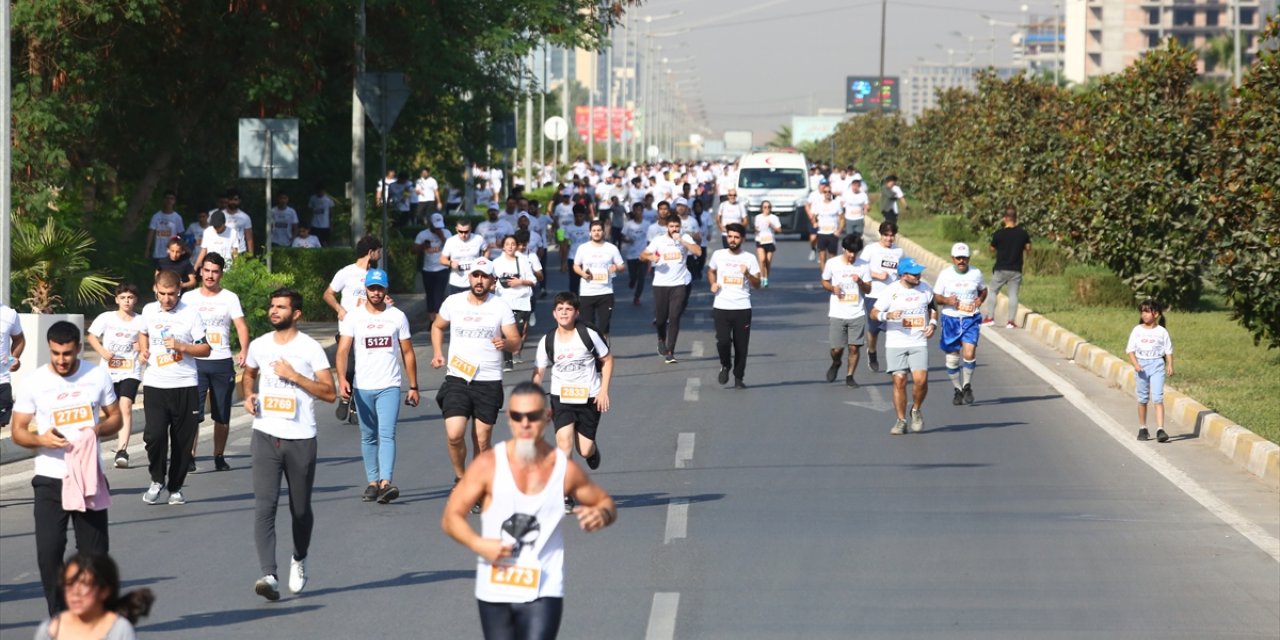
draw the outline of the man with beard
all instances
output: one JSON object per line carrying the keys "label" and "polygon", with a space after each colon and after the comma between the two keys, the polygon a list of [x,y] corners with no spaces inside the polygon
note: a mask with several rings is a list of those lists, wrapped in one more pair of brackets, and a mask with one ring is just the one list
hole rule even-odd
{"label": "man with beard", "polygon": [[662,228],[665,232],[653,238],[641,255],[641,260],[653,263],[654,274],[652,287],[655,309],[654,314],[658,339],[657,351],[668,365],[678,362],[674,355],[681,319],[687,302],[688,286],[692,280],[687,263],[687,255],[701,255],[701,248],[692,236],[682,232],[682,221],[677,215],[671,215],[664,220]]}
{"label": "man with beard", "polygon": [[255,593],[273,602],[280,598],[275,559],[275,525],[282,474],[287,481],[294,549],[290,564],[289,589],[294,593],[301,592],[307,583],[306,562],[314,520],[310,501],[315,475],[317,447],[314,401],[334,402],[336,395],[326,354],[317,342],[297,329],[303,306],[302,295],[290,289],[278,289],[270,295],[268,318],[275,331],[259,337],[250,344],[246,357],[242,388],[246,410],[254,416],[251,446],[255,505],[254,538],[263,575],[255,584]]}
{"label": "man with beard", "polygon": [[590,241],[579,247],[574,259],[574,271],[582,280],[579,288],[582,320],[596,327],[607,339],[610,329],[614,303],[613,279],[615,273],[622,271],[625,267],[625,263],[616,245],[604,241],[605,222],[598,220],[590,222],[589,233]]}
{"label": "man with beard", "polygon": [[724,226],[724,236],[727,247],[713,253],[708,264],[708,276],[711,292],[715,296],[712,311],[716,333],[717,349],[721,364],[718,381],[722,385],[727,384],[731,365],[735,381],[734,388],[745,389],[744,377],[749,344],[751,317],[750,288],[760,288],[760,267],[756,256],[740,250],[746,231],[745,226],[737,221]]}
{"label": "man with beard", "polygon": [[870,316],[885,325],[886,371],[893,376],[893,398],[897,419],[889,433],[902,436],[907,425],[906,414],[907,398],[906,387],[909,377],[913,387],[912,407],[910,414],[910,431],[919,433],[924,427],[922,406],[927,394],[928,366],[927,340],[933,336],[939,322],[933,290],[921,277],[925,267],[909,257],[903,257],[896,266],[900,279],[887,286],[872,308]]}
{"label": "man with beard", "polygon": [[[202,420],[207,396],[211,402],[211,415],[214,425],[214,463],[216,471],[226,471],[231,469],[224,456],[228,435],[235,380],[235,364],[243,367],[246,349],[249,343],[249,331],[239,298],[236,294],[222,287],[221,282],[226,264],[221,255],[214,253],[207,256],[200,268],[201,285],[199,289],[185,293],[181,301],[197,310],[206,329],[206,337],[211,349],[209,357],[195,359],[198,376],[198,400]],[[240,349],[233,362],[230,335],[233,326]],[[194,472],[196,451],[194,446],[188,472]]]}
{"label": "man with beard", "polygon": [[[431,364],[435,370],[447,366],[445,380],[435,398],[444,418],[449,455],[455,476],[455,486],[463,474],[467,451],[465,440],[467,421],[474,421],[472,436],[475,457],[491,447],[491,432],[503,403],[502,373],[503,353],[519,350],[520,340],[512,308],[492,291],[496,280],[493,265],[482,256],[470,264],[468,291],[447,297],[431,329],[433,356]],[[444,331],[450,330],[448,361],[444,353]]]}
{"label": "man with beard", "polygon": [[[475,593],[485,638],[554,638],[558,633],[564,600],[564,541],[560,525],[564,515],[563,498],[571,497],[579,504],[573,510],[583,531],[592,532],[615,523],[618,509],[610,496],[590,479],[587,473],[544,439],[547,413],[542,387],[523,381],[512,390],[508,414],[513,438],[477,457],[453,492],[445,508],[441,525],[446,534],[478,555]],[[474,503],[482,504],[481,529],[478,534],[467,521],[467,509]]]}

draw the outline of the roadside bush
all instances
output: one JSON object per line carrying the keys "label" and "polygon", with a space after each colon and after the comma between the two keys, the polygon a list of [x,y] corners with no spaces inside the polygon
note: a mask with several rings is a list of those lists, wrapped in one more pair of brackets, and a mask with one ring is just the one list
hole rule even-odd
{"label": "roadside bush", "polygon": [[323,293],[336,272],[354,261],[354,253],[349,247],[328,247],[319,249],[273,248],[273,269],[280,274],[289,274],[293,279],[293,287],[301,293],[304,301],[303,314],[303,321],[313,321],[336,320],[336,314],[323,302]]}
{"label": "roadside bush", "polygon": [[[240,300],[250,332],[250,336],[256,337],[272,331],[267,315],[270,294],[281,287],[294,286],[294,277],[292,273],[276,268],[274,273],[267,271],[265,263],[258,258],[242,255],[235,260],[232,268],[227,270],[221,283],[223,287],[237,294]],[[276,259],[276,253],[273,249],[273,265]]]}
{"label": "roadside bush", "polygon": [[1093,266],[1072,266],[1065,270],[1073,300],[1080,305],[1093,307],[1114,306],[1125,307],[1134,305],[1135,299],[1133,291],[1117,276],[1104,268]]}
{"label": "roadside bush", "polygon": [[956,216],[947,216],[943,215],[935,218],[939,234],[944,239],[951,242],[969,242],[974,238],[974,234],[967,220]]}
{"label": "roadside bush", "polygon": [[1037,243],[1033,245],[1033,249],[1025,258],[1025,269],[1029,274],[1051,276],[1062,274],[1070,262],[1070,257],[1061,249],[1048,243]]}

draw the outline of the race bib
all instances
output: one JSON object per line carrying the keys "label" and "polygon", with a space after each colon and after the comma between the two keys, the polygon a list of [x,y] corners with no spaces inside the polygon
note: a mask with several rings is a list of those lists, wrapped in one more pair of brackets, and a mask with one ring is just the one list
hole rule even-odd
{"label": "race bib", "polygon": [[895,260],[886,259],[881,261],[881,265],[882,269],[892,271],[896,270],[899,263]]}
{"label": "race bib", "polygon": [[134,361],[132,358],[114,357],[108,361],[108,368],[114,370],[132,370],[134,366]]}
{"label": "race bib", "polygon": [[508,592],[536,595],[540,580],[540,568],[523,563],[504,560],[491,565],[489,580],[492,585]]}
{"label": "race bib", "polygon": [[156,361],[158,366],[162,367],[169,366],[181,361],[183,359],[182,354],[165,352],[157,354]]}
{"label": "race bib", "polygon": [[857,303],[861,297],[857,291],[850,291],[846,289],[842,289],[842,293],[838,297],[839,301],[846,304],[853,303]]}
{"label": "race bib", "polygon": [[52,413],[52,426],[60,430],[73,429],[92,428],[96,422],[92,406],[88,403],[82,403],[55,408]]}
{"label": "race bib", "polygon": [[217,346],[221,345],[224,341],[221,333],[216,331],[212,331],[207,334],[208,343],[213,346]]}
{"label": "race bib", "polygon": [[908,329],[921,328],[925,326],[926,322],[926,317],[923,315],[903,315],[901,319],[903,327]]}
{"label": "race bib", "polygon": [[477,372],[477,365],[470,362],[458,356],[454,355],[450,357],[449,365],[449,370],[469,382],[473,380]]}
{"label": "race bib", "polygon": [[966,313],[970,313],[976,310],[976,306],[975,302],[971,301],[962,301],[957,305],[957,309],[961,312]]}
{"label": "race bib", "polygon": [[365,349],[390,349],[393,345],[391,336],[366,336],[364,343]]}
{"label": "race bib", "polygon": [[683,254],[679,251],[671,250],[662,252],[662,259],[665,261],[679,261],[683,259]]}
{"label": "race bib", "polygon": [[264,417],[269,417],[287,419],[291,420],[295,418],[297,410],[297,405],[296,398],[292,395],[279,395],[271,394],[262,396],[261,411]]}
{"label": "race bib", "polygon": [[560,387],[560,398],[562,403],[569,404],[585,404],[589,397],[589,388],[584,386],[570,386],[566,385]]}
{"label": "race bib", "polygon": [[741,275],[722,275],[722,283],[727,286],[742,286],[744,283],[744,277]]}
{"label": "race bib", "polygon": [[608,275],[607,271],[593,270],[591,273],[591,281],[595,283],[604,283],[608,281]]}

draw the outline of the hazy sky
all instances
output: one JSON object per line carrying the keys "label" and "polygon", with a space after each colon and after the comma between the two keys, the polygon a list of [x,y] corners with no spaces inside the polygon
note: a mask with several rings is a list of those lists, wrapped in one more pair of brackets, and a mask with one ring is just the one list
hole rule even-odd
{"label": "hazy sky", "polygon": [[[757,145],[772,131],[790,122],[790,115],[816,114],[817,108],[843,108],[845,76],[878,74],[881,0],[650,0],[634,11],[635,16],[655,16],[649,26],[655,34],[688,31],[655,39],[669,59],[694,59],[669,65],[689,70],[684,77],[697,79],[686,91],[700,96],[714,138],[727,128],[755,130]],[[897,75],[920,59],[948,63],[947,48],[954,49],[956,63],[968,57],[971,35],[975,52],[989,49],[993,30],[981,14],[1009,23],[1022,23],[1026,15],[1046,17],[1054,12],[1053,1],[977,0],[888,0],[887,42],[885,56],[885,75]],[[996,65],[1008,65],[1011,53],[1010,36],[1017,30],[1011,26],[994,26]],[[975,54],[979,64],[989,64],[991,53]],[[671,19],[655,19],[677,11],[684,13]],[[1030,8],[1027,15],[1019,9],[1025,3]],[[960,30],[966,37],[951,34]]]}

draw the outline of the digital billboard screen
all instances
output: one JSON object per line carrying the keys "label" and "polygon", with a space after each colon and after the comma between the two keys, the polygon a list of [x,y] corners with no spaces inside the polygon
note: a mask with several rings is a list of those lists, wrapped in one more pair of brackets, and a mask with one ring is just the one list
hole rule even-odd
{"label": "digital billboard screen", "polygon": [[879,76],[848,76],[846,83],[846,113],[861,113],[880,110],[890,111],[899,109],[899,77],[885,76],[882,87]]}

